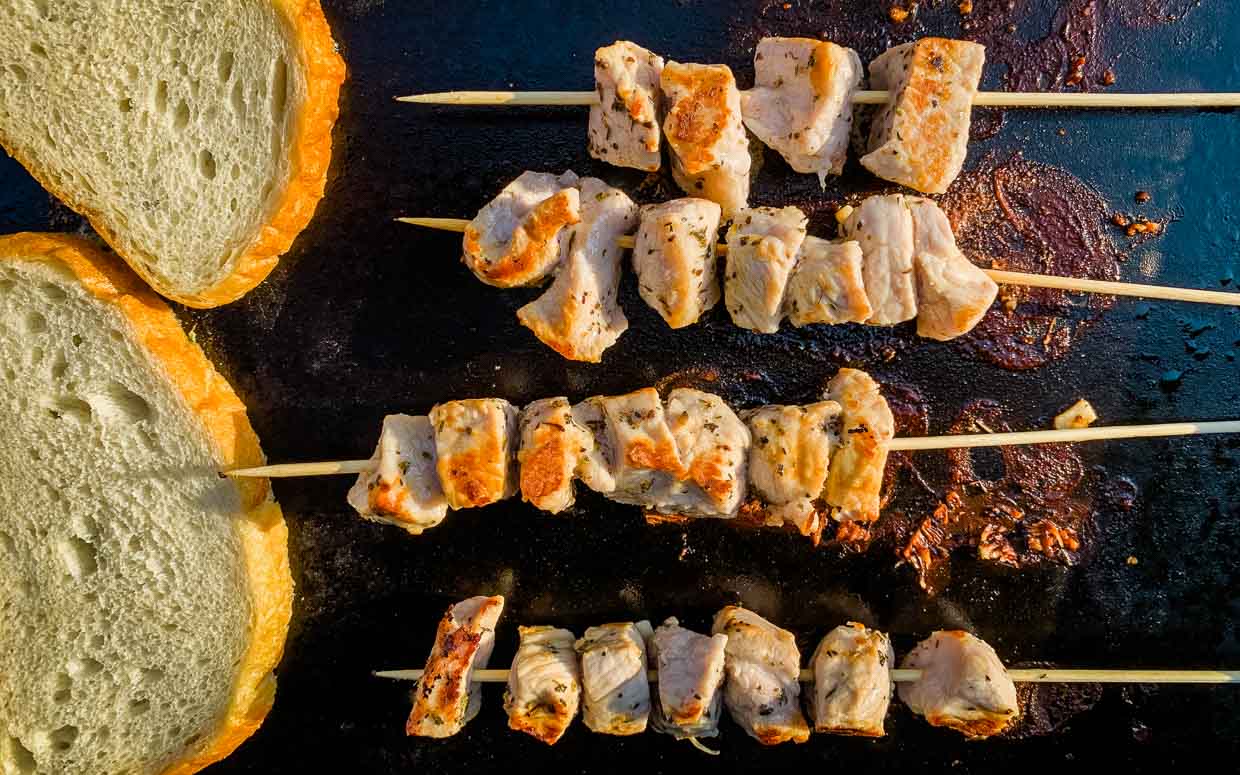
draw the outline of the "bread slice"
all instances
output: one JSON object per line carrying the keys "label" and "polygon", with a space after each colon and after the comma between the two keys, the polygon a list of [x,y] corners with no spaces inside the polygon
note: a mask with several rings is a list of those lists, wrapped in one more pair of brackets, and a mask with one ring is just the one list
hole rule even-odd
{"label": "bread slice", "polygon": [[285,523],[265,480],[232,481],[217,474],[224,467],[261,464],[263,456],[239,398],[186,336],[167,306],[119,263],[83,240],[66,236],[23,234],[0,239],[0,422],[5,434],[0,449],[0,772],[108,775],[112,773],[190,773],[227,755],[260,725],[274,699],[274,668],[281,655],[290,615],[292,591]]}
{"label": "bread slice", "polygon": [[310,219],[323,192],[331,151],[331,135],[344,68],[317,0],[185,0],[172,3],[135,0],[18,0],[0,3],[0,143],[50,191],[89,220],[97,232],[159,293],[191,307],[210,307],[236,300],[264,279]]}

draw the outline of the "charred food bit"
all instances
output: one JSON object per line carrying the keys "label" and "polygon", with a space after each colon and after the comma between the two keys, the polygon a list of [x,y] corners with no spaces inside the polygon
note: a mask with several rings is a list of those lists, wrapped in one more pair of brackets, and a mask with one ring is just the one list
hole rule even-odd
{"label": "charred food bit", "polygon": [[1054,428],[1059,429],[1085,428],[1093,424],[1098,418],[1094,409],[1088,400],[1081,398],[1054,418]]}

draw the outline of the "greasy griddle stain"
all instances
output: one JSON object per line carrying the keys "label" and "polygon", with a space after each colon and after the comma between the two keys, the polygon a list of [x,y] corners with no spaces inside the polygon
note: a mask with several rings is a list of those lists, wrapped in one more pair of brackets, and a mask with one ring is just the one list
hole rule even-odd
{"label": "greasy griddle stain", "polygon": [[[931,595],[948,581],[950,556],[955,549],[971,548],[981,559],[1017,568],[1049,561],[1073,565],[1093,511],[1094,484],[1073,445],[1026,445],[990,449],[955,449],[947,451],[947,486],[940,505],[915,528],[899,555],[917,572],[919,585]],[[950,433],[985,433],[1010,431],[1002,406],[991,400],[969,401],[951,426]]]}
{"label": "greasy griddle stain", "polygon": [[[1118,280],[1123,257],[1112,238],[1109,207],[1101,195],[1074,176],[1054,166],[1031,161],[1017,153],[1000,162],[994,154],[986,157],[958,179],[941,203],[950,218],[960,246],[966,255],[983,266],[1024,272],[1106,280]],[[1013,370],[1033,369],[1064,356],[1077,334],[1115,301],[1111,296],[1002,285],[997,302],[971,333],[957,340],[959,345],[1002,367]]]}
{"label": "greasy griddle stain", "polygon": [[[1092,708],[1102,699],[1103,688],[1102,684],[1032,683],[1017,683],[1016,688],[1021,714],[1016,723],[1002,733],[1002,737],[1016,740],[1049,735],[1059,730],[1074,717]],[[1012,668],[1031,668],[1052,667],[1051,665],[1023,663]]]}

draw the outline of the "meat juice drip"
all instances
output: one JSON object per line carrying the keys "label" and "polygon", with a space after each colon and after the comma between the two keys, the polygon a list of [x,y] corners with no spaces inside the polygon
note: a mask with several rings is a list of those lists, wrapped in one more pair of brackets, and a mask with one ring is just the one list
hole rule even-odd
{"label": "meat juice drip", "polygon": [[[1016,687],[1021,716],[1013,726],[1003,732],[1001,737],[1016,740],[1045,736],[1056,732],[1076,716],[1092,708],[1102,699],[1104,685],[1091,683],[1074,684],[1062,683],[1018,683]],[[1012,668],[1028,668],[1051,667],[1051,665],[1021,663]]]}
{"label": "meat juice drip", "polygon": [[[1108,207],[1102,196],[1074,176],[1054,166],[1031,161],[1017,153],[1001,161],[992,154],[958,178],[941,203],[952,222],[961,249],[977,263],[997,269],[1105,280],[1119,279],[1122,256],[1107,227]],[[988,361],[1010,370],[1034,369],[1065,356],[1078,332],[1114,303],[1113,297],[1097,294],[1081,295],[1059,290],[1004,285],[994,306],[973,331],[958,340],[959,344]]]}

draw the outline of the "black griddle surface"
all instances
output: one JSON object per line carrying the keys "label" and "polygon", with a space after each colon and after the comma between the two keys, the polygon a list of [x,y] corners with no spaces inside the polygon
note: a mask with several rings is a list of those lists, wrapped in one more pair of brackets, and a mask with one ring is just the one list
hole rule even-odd
{"label": "black griddle surface", "polygon": [[[1081,449],[1085,462],[1137,484],[1135,509],[1101,524],[1086,563],[1016,572],[958,559],[948,589],[928,599],[890,553],[844,555],[783,534],[743,532],[718,524],[650,528],[634,510],[582,491],[571,517],[552,519],[517,501],[454,515],[421,538],[363,522],[345,505],[346,477],[277,481],[274,488],[288,519],[297,597],[275,708],[260,731],[212,773],[626,771],[797,769],[982,772],[1109,767],[1149,773],[1214,757],[1226,772],[1240,753],[1240,689],[1113,687],[1092,707],[1047,736],[971,743],[926,725],[895,703],[882,741],[815,736],[806,745],[763,749],[726,721],[717,759],[656,733],[622,739],[591,734],[580,722],[552,749],[506,728],[499,687],[487,687],[482,714],[451,740],[406,739],[409,685],[370,677],[373,669],[422,666],[443,608],[466,595],[498,591],[508,598],[493,666],[508,664],[519,623],[547,622],[574,628],[621,618],[674,616],[703,629],[718,606],[741,599],[796,632],[807,655],[820,635],[846,618],[862,618],[892,632],[900,654],[935,627],[970,626],[1011,662],[1046,661],[1066,666],[1240,667],[1240,440],[1212,438],[1118,442]],[[392,223],[401,214],[468,217],[522,169],[574,169],[635,191],[642,176],[596,164],[585,154],[585,109],[463,109],[396,104],[393,95],[458,88],[586,89],[594,47],[625,37],[682,61],[725,62],[749,82],[752,31],[779,3],[646,1],[636,3],[506,2],[444,3],[344,0],[324,4],[348,67],[331,182],[317,217],[270,279],[242,301],[215,311],[177,311],[242,396],[272,462],[366,457],[386,412],[424,413],[437,400],[495,394],[519,403],[546,396],[628,391],[680,372],[715,368],[725,398],[744,404],[806,400],[842,362],[870,369],[879,379],[914,387],[930,400],[930,432],[942,432],[970,398],[995,398],[1019,427],[1044,427],[1053,413],[1083,394],[1109,424],[1240,417],[1240,385],[1234,360],[1240,337],[1235,309],[1121,300],[1080,336],[1067,357],[1032,372],[1006,372],[953,345],[849,327],[792,331],[760,338],[731,327],[718,309],[704,325],[670,333],[628,286],[621,298],[633,326],[599,365],[566,363],[518,325],[513,314],[535,291],[501,292],[478,283],[458,262],[459,238]],[[1071,171],[1126,211],[1136,190],[1152,192],[1152,213],[1177,215],[1166,236],[1128,251],[1124,279],[1224,289],[1240,268],[1240,114],[1223,111],[1119,113],[1013,111],[995,137],[972,144],[969,161],[1012,151]],[[1127,91],[1240,90],[1240,25],[1226,2],[1170,3],[1177,22],[1141,27],[1109,24],[1099,45]],[[10,160],[0,158],[0,231],[85,228]],[[756,205],[813,190],[769,156],[753,190]],[[954,2],[924,6],[916,29],[950,36],[960,28]],[[1056,4],[1031,1],[1017,35],[1043,37]],[[789,13],[828,15],[870,2],[794,3]],[[878,13],[862,14],[875,29],[867,61],[893,33]]]}

